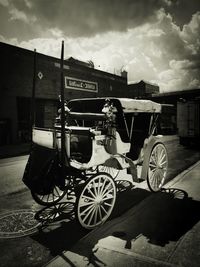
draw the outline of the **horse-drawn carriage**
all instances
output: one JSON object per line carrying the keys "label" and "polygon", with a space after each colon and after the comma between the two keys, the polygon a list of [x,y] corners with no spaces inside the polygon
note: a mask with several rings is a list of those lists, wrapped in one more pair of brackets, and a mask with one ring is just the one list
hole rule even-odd
{"label": "horse-drawn carriage", "polygon": [[[53,129],[48,129],[33,127],[33,144],[30,156],[24,174],[23,180],[30,189],[33,197],[38,203],[46,206],[54,204],[61,200],[69,191],[73,191],[76,197],[76,201],[75,205],[77,218],[81,225],[88,229],[92,229],[106,221],[112,212],[113,208],[115,204],[117,191],[116,186],[116,177],[120,170],[127,169],[127,172],[131,174],[134,182],[137,182],[142,179],[146,180],[151,191],[159,191],[162,187],[166,178],[168,163],[167,151],[158,134],[159,117],[162,112],[162,105],[149,100],[139,100],[124,98],[89,98],[85,99],[70,100],[65,107],[64,158],[64,167],[61,161],[61,141],[62,133],[60,116],[57,117]],[[137,171],[141,169],[140,173]]]}

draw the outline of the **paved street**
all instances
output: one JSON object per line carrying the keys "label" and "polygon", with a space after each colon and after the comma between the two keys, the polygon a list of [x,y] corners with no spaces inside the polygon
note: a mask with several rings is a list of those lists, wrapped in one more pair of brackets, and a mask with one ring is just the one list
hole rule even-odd
{"label": "paved street", "polygon": [[25,188],[25,187],[21,181],[24,172],[26,161],[27,163],[28,156],[19,156],[17,157],[9,158],[0,160],[0,196],[3,196],[8,194],[11,193],[20,191]]}
{"label": "paved street", "polygon": [[[192,180],[188,182],[188,174],[190,177],[190,170],[183,173],[181,177],[177,176],[182,171],[191,166],[200,159],[200,152],[192,148],[188,149],[183,147],[178,144],[178,140],[176,138],[172,140],[166,140],[166,145],[168,149],[170,165],[169,166],[168,187],[173,189],[156,194],[148,192],[145,181],[136,187],[127,190],[119,194],[116,206],[111,219],[104,225],[88,234],[88,231],[82,229],[74,219],[73,207],[73,203],[67,202],[65,197],[62,202],[65,207],[65,211],[62,218],[46,224],[38,228],[34,227],[32,235],[19,237],[5,236],[0,230],[0,266],[9,266],[13,267],[24,266],[36,266],[40,267],[47,263],[56,256],[60,255],[66,266],[85,266],[90,262],[91,266],[109,266],[110,249],[112,246],[112,258],[115,258],[118,263],[126,256],[125,264],[131,267],[130,256],[135,266],[165,266],[166,261],[173,266],[179,263],[173,261],[180,258],[179,253],[181,253],[179,244],[185,246],[185,257],[191,258],[192,252],[187,249],[189,245],[195,249],[199,246],[198,240],[193,239],[199,234],[197,210],[199,207],[199,194],[200,186],[197,172]],[[13,211],[24,211],[29,210],[35,213],[39,216],[46,212],[51,212],[51,209],[41,210],[44,208],[34,203],[30,194],[21,181],[22,174],[27,160],[27,156],[13,158],[0,160],[0,187],[1,192],[0,203],[0,227],[2,227],[2,220],[13,227],[12,222],[16,218],[16,214],[6,217],[2,217],[1,215]],[[122,172],[118,177],[128,180],[131,177]],[[82,261],[84,255],[84,265],[76,264],[72,261],[77,262],[77,256]],[[62,266],[59,262],[53,261],[52,266]],[[194,261],[194,265],[182,265],[185,266],[197,266]],[[24,217],[20,215],[21,224]],[[196,243],[190,245],[191,239]],[[88,262],[88,256],[92,260]],[[6,222],[5,218],[11,220]],[[197,249],[194,250],[194,257]],[[115,266],[125,266],[116,264]],[[180,189],[175,191],[173,188]]]}

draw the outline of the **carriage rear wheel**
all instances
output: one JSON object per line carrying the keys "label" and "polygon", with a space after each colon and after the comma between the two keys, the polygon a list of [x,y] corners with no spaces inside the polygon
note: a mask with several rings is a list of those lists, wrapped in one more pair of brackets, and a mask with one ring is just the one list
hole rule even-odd
{"label": "carriage rear wheel", "polygon": [[56,185],[55,185],[48,194],[39,194],[32,191],[31,192],[33,199],[39,204],[45,206],[50,206],[57,203],[58,202],[64,197],[67,192],[67,188],[66,188],[63,190],[62,190]]}
{"label": "carriage rear wheel", "polygon": [[111,214],[116,200],[116,187],[115,183],[110,175],[106,173],[97,173],[89,179],[86,182],[80,194],[77,198],[76,206],[77,206],[76,210],[76,214],[79,222],[81,226],[87,229],[92,229],[100,225],[106,221]]}
{"label": "carriage rear wheel", "polygon": [[156,192],[160,190],[161,190],[166,178],[168,165],[168,157],[166,149],[164,145],[160,143],[157,143],[153,148],[150,155],[148,170],[147,181],[149,187],[151,191]]}

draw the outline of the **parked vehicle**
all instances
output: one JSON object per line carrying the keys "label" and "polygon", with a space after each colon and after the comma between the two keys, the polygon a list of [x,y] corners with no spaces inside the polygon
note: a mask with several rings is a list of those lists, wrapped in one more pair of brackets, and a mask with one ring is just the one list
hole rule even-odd
{"label": "parked vehicle", "polygon": [[188,145],[192,143],[192,142],[196,144],[200,142],[200,100],[194,100],[192,101],[186,101],[178,102],[177,105],[177,121],[178,133],[180,140],[180,144],[184,145]]}
{"label": "parked vehicle", "polygon": [[[87,229],[92,229],[106,221],[112,212],[116,199],[117,190],[116,181],[116,177],[119,171],[126,168],[132,175],[134,182],[139,182],[139,178],[147,181],[150,190],[155,192],[161,190],[166,178],[168,166],[168,157],[166,148],[157,132],[159,118],[162,114],[162,105],[149,100],[139,100],[124,98],[89,98],[87,99],[81,99],[71,100],[65,108],[65,151],[64,174],[60,158],[61,148],[61,128],[60,115],[56,120],[55,125],[53,129],[48,129],[33,127],[33,147],[24,174],[23,181],[30,189],[33,197],[37,203],[48,206],[57,203],[67,194],[68,190],[74,190],[76,198],[76,216],[80,224]],[[139,165],[142,170],[140,176],[138,170]]]}

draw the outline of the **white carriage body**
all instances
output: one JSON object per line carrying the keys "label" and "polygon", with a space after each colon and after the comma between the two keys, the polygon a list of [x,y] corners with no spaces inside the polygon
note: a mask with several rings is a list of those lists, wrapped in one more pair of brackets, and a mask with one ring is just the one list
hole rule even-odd
{"label": "white carriage body", "polygon": [[[120,169],[128,167],[128,164],[123,160],[119,160],[119,154],[124,158],[129,152],[130,154],[131,146],[137,145],[135,140],[132,140],[133,130],[133,115],[132,120],[131,127],[127,126],[126,118],[124,126],[129,133],[127,133],[127,138],[123,140],[121,132],[126,129],[116,129],[113,137],[108,136],[105,132],[104,126],[100,127],[96,126],[89,126],[91,127],[75,125],[77,126],[65,125],[65,145],[66,153],[70,166],[80,170],[85,170],[96,167],[96,166],[106,164],[110,159],[117,158]],[[79,99],[70,101],[70,107],[73,111],[69,114],[77,119],[84,117],[90,116],[94,121],[96,117],[102,119],[105,114],[103,112],[98,113],[103,110],[103,103],[106,101],[105,98],[98,98],[96,99]],[[116,102],[120,107],[123,113],[128,116],[140,113],[157,114],[161,113],[161,105],[149,100],[140,100],[125,98],[112,98],[111,101]],[[58,122],[53,129],[49,129],[33,128],[33,143],[51,149],[56,149],[61,150],[61,126]],[[88,110],[80,112],[81,103],[92,103],[92,102],[102,106],[97,108],[97,113],[94,112],[88,113]],[[78,110],[74,112],[73,105],[78,103]],[[118,117],[115,107],[114,108],[114,113]],[[136,135],[142,135],[139,131]],[[144,140],[142,140],[142,149]],[[145,122],[141,122],[142,125]]]}

